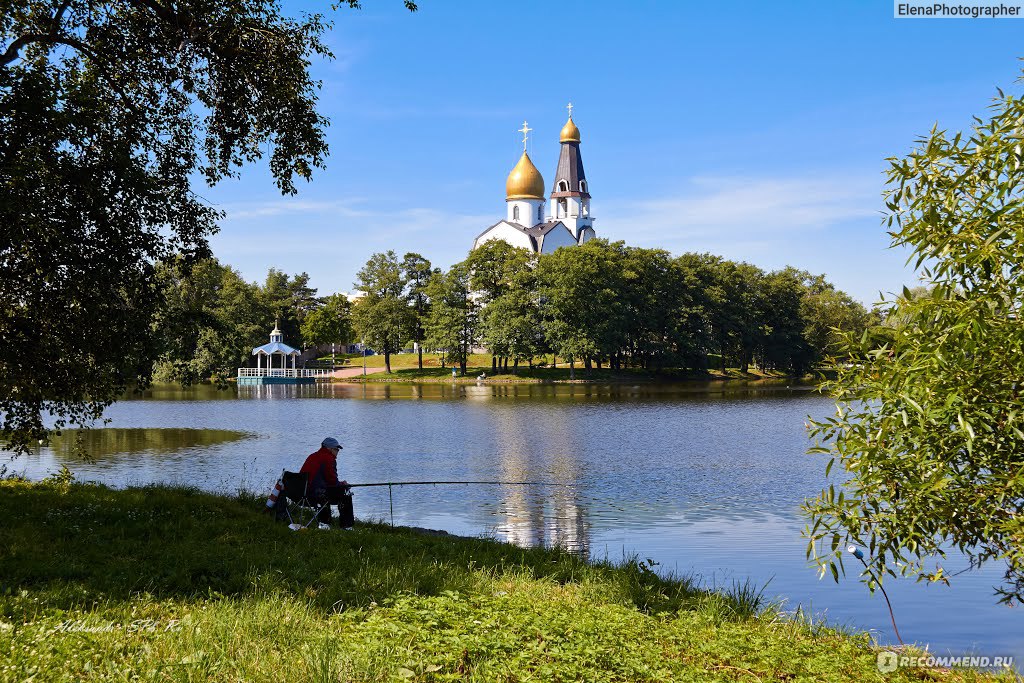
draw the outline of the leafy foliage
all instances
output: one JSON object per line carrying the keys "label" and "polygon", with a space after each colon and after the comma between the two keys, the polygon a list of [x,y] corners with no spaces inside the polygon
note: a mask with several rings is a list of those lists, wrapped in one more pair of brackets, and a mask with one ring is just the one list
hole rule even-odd
{"label": "leafy foliage", "polygon": [[[574,367],[579,362],[588,372],[595,363],[617,370],[630,365],[650,370],[673,368],[698,371],[707,369],[709,354],[717,352],[723,367],[731,362],[745,372],[753,362],[761,369],[800,375],[819,365],[841,331],[861,332],[878,319],[870,317],[863,307],[819,276],[788,268],[768,274],[749,264],[732,262],[706,254],[685,254],[675,258],[663,250],[635,248],[596,238],[579,247],[560,249],[551,254],[536,255],[495,240],[475,249],[457,269],[469,275],[474,302],[479,305],[479,328],[473,332],[493,355],[495,368],[503,357],[520,364],[552,350]],[[460,314],[443,323],[456,309],[451,308],[433,318],[427,348],[448,349],[464,324]]]}
{"label": "leafy foliage", "polygon": [[353,306],[353,318],[356,331],[367,344],[384,355],[386,371],[390,373],[390,356],[401,349],[411,334],[413,321],[406,293],[407,282],[402,267],[393,251],[372,255],[366,264],[357,274],[356,288],[364,293]]}
{"label": "leafy foliage", "polygon": [[810,523],[808,553],[838,579],[844,546],[850,542],[870,549],[869,566],[860,576],[872,588],[886,576],[914,576],[921,580],[948,582],[951,577],[942,564],[948,551],[964,553],[974,568],[992,560],[1006,564],[1005,582],[997,590],[1003,601],[1024,600],[1024,433],[1021,379],[1024,375],[1024,331],[1020,322],[1024,261],[1024,172],[1021,168],[1021,121],[1024,117],[1024,98],[1000,95],[988,120],[977,119],[969,135],[933,129],[908,156],[889,160],[887,203],[893,244],[909,247],[928,287],[915,293],[907,290],[883,312],[888,322],[883,346],[868,334],[844,333],[845,351],[863,361],[837,365],[837,379],[829,385],[840,403],[836,417],[812,424],[812,433],[822,442],[813,451],[830,454],[848,478],[842,489],[832,486],[805,506]]}
{"label": "leafy foliage", "polygon": [[432,276],[427,291],[432,303],[427,325],[426,343],[432,348],[441,350],[447,363],[459,366],[465,376],[468,360],[479,335],[479,304],[475,298],[470,283],[471,279],[468,267],[462,263],[453,266],[447,273],[439,272]]}
{"label": "leafy foliage", "polygon": [[237,174],[242,165],[268,156],[270,170],[281,192],[295,192],[295,178],[308,179],[327,154],[323,131],[326,121],[315,110],[317,84],[307,74],[311,57],[330,55],[319,37],[326,25],[318,14],[295,20],[282,15],[276,2],[223,3],[206,0],[157,0],[0,2],[0,181],[0,223],[5,227],[0,249],[0,337],[5,341],[0,357],[0,428],[9,446],[22,451],[31,440],[45,438],[43,412],[52,414],[56,426],[93,419],[131,384],[145,384],[160,348],[152,323],[162,300],[155,265],[179,255],[193,261],[207,254],[206,237],[215,230],[218,214],[193,193],[190,179],[198,173],[210,183]]}
{"label": "leafy foliage", "polygon": [[335,294],[324,299],[323,306],[308,313],[302,323],[301,329],[303,342],[308,345],[345,344],[351,341],[353,335],[351,313],[351,306],[347,297],[341,294]]}
{"label": "leafy foliage", "polygon": [[431,266],[430,261],[416,253],[407,253],[403,258],[402,265],[403,273],[408,285],[408,295],[412,320],[411,339],[418,344],[418,369],[423,370],[423,351],[422,344],[425,339],[426,333],[425,326],[430,307],[430,301],[427,295],[427,287],[431,277],[435,271]]}
{"label": "leafy foliage", "polygon": [[331,330],[344,333],[348,314],[347,301],[327,300],[332,312],[320,314],[323,302],[315,296],[316,290],[308,287],[308,276],[304,273],[293,277],[271,268],[263,286],[245,281],[237,271],[212,259],[206,259],[192,265],[180,259],[170,264],[157,264],[157,278],[166,300],[154,322],[161,351],[154,369],[154,379],[189,384],[213,379],[222,384],[235,375],[237,368],[252,365],[251,349],[267,342],[268,333],[278,322],[289,345],[302,346],[304,341],[296,321],[303,319],[302,329],[314,335],[331,334]]}

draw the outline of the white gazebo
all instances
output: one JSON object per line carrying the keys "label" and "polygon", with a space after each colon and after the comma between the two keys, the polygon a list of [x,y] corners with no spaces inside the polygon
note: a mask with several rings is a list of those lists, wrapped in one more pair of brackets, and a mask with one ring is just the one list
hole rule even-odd
{"label": "white gazebo", "polygon": [[[302,353],[297,349],[289,346],[283,342],[283,334],[276,324],[270,335],[270,343],[252,349],[252,354],[257,356],[257,370],[263,370],[263,358],[266,357],[267,376],[276,376],[274,370],[287,370],[287,363],[289,356],[291,360],[291,368],[293,376],[296,368],[296,358]],[[280,355],[280,368],[274,368],[274,359],[276,355]],[[285,376],[290,373],[280,372],[280,376]]]}
{"label": "white gazebo", "polygon": [[[251,353],[257,357],[257,368],[239,368],[237,378],[238,384],[274,384],[311,383],[319,379],[328,381],[330,371],[326,369],[296,369],[296,361],[301,352],[283,342],[283,334],[276,324],[270,335],[269,343],[253,349]],[[287,367],[289,357],[291,361],[291,368]],[[275,362],[276,356],[280,356],[280,362]]]}

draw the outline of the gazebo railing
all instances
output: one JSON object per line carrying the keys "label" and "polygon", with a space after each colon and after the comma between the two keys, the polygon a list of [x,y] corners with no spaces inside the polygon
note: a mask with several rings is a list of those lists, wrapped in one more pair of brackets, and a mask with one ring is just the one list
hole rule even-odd
{"label": "gazebo railing", "polygon": [[329,378],[333,370],[325,368],[308,369],[300,368],[295,369],[289,368],[238,368],[238,377],[271,377],[294,378]]}

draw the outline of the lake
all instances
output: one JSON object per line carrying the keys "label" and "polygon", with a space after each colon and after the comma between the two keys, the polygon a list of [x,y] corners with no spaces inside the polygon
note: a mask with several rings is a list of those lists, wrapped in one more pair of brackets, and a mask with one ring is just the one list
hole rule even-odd
{"label": "lake", "polygon": [[[119,486],[157,482],[188,483],[214,492],[268,491],[283,468],[297,469],[325,436],[337,436],[344,446],[338,461],[341,476],[352,483],[412,480],[493,480],[545,482],[544,486],[435,486],[393,488],[394,522],[469,535],[488,535],[525,545],[558,543],[600,559],[618,560],[634,554],[663,571],[697,575],[708,585],[721,586],[752,579],[792,612],[798,605],[833,623],[873,631],[882,643],[895,642],[884,600],[851,577],[839,583],[819,578],[806,561],[799,504],[823,488],[826,457],[809,455],[805,419],[832,413],[834,402],[809,388],[773,383],[735,386],[710,383],[677,385],[482,385],[332,384],[233,388],[229,389],[159,387],[109,408],[107,427],[65,437],[8,465],[11,470],[38,479],[67,463],[77,478]],[[902,636],[939,654],[1015,657],[1018,669],[1024,661],[1024,612],[996,605],[992,589],[1002,575],[999,566],[956,577],[952,588],[892,580],[886,583]],[[390,520],[388,488],[356,489],[356,516]]]}

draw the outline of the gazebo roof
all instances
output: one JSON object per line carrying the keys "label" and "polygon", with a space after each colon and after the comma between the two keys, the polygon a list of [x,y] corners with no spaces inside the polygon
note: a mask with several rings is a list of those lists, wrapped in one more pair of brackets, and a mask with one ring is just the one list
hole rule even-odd
{"label": "gazebo roof", "polygon": [[256,355],[261,352],[268,355],[275,353],[281,353],[285,355],[300,355],[300,351],[281,342],[272,342],[267,344],[257,347],[252,350],[252,355]]}

